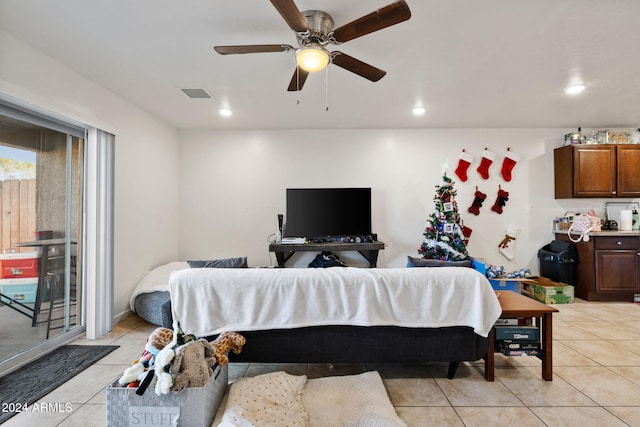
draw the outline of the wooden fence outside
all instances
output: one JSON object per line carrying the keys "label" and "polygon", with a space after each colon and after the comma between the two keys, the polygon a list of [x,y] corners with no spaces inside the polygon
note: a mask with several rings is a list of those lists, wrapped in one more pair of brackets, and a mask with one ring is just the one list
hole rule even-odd
{"label": "wooden fence outside", "polygon": [[36,219],[35,207],[36,193],[36,179],[15,179],[13,180],[0,180],[0,207],[1,211],[0,220],[0,238],[1,242],[0,251],[12,248],[23,251],[32,251],[34,248],[24,248],[20,249],[15,247],[15,243],[34,240],[34,236]]}

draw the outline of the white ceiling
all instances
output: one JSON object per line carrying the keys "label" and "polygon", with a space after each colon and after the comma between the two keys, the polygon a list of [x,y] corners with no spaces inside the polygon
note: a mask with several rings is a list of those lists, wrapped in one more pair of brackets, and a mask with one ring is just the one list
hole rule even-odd
{"label": "white ceiling", "polygon": [[[0,0],[0,28],[180,129],[450,128],[609,127],[640,127],[640,0],[407,0],[413,16],[407,21],[338,46],[330,46],[388,72],[381,81],[373,83],[333,65],[327,71],[310,75],[302,92],[286,92],[295,67],[293,53],[269,53],[221,56],[213,51],[213,45],[295,43],[295,35],[268,0]],[[386,5],[393,0],[295,0],[299,10],[319,9],[331,14],[337,27]],[[204,88],[215,98],[207,100],[188,99],[178,88]],[[563,89],[573,79],[581,79],[588,87],[582,95],[569,97]],[[225,120],[216,113],[221,106],[229,106],[235,114]],[[415,104],[423,104],[428,112],[418,118],[410,113]]]}

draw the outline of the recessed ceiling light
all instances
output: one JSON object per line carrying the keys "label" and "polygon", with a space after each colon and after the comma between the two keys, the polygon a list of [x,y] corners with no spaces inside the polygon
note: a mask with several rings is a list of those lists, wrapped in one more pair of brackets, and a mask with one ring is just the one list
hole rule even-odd
{"label": "recessed ceiling light", "polygon": [[224,117],[228,117],[232,115],[232,111],[230,109],[226,108],[222,108],[220,109],[219,110],[219,114]]}
{"label": "recessed ceiling light", "polygon": [[565,89],[565,92],[570,95],[576,95],[584,91],[586,87],[584,84],[580,83],[576,84],[573,84],[569,86]]}
{"label": "recessed ceiling light", "polygon": [[425,107],[418,106],[420,107],[414,107],[412,111],[414,115],[421,115],[425,113],[426,111]]}

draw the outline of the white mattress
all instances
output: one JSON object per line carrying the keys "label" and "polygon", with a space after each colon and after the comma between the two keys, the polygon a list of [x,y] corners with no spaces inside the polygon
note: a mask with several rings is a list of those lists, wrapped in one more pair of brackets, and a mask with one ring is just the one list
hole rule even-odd
{"label": "white mattress", "polygon": [[201,336],[213,335],[226,331],[247,331],[331,325],[375,326],[395,326],[424,328],[458,326],[472,327],[476,334],[486,337],[501,313],[500,305],[488,280],[476,270],[462,267],[376,269],[335,267],[324,269],[193,269],[174,271],[169,280],[173,314],[185,332]]}

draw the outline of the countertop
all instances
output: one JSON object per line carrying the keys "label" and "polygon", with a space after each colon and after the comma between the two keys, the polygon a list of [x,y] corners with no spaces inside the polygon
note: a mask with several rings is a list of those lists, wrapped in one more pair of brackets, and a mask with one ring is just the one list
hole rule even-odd
{"label": "countertop", "polygon": [[[588,234],[592,237],[640,237],[640,230],[625,231],[611,230],[606,230],[598,232],[591,232]],[[567,234],[567,230],[554,230],[554,233],[559,234]],[[573,235],[577,233],[572,233]]]}

